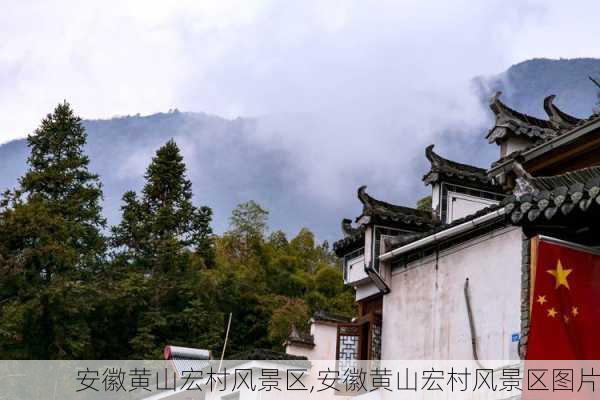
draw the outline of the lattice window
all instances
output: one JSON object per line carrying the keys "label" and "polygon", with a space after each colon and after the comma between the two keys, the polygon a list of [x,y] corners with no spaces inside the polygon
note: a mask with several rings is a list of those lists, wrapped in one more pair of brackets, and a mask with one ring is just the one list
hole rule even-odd
{"label": "lattice window", "polygon": [[340,344],[339,342],[340,347],[339,360],[354,360],[358,359],[359,351],[359,337],[355,336],[346,336],[342,335],[340,338]]}
{"label": "lattice window", "polygon": [[339,370],[345,370],[354,366],[361,357],[361,329],[359,325],[353,324],[339,324],[338,328],[337,355],[338,365]]}
{"label": "lattice window", "polygon": [[371,355],[370,359],[375,360],[380,360],[381,358],[382,332],[382,328],[381,324],[375,323],[371,325]]}

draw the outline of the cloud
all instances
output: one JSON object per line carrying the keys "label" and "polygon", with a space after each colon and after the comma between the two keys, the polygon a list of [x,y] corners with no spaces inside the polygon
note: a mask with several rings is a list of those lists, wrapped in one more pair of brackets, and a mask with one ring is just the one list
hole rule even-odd
{"label": "cloud", "polygon": [[[163,111],[176,107],[182,110],[207,112],[230,118],[241,116],[261,116],[254,139],[261,147],[287,152],[295,169],[286,175],[295,179],[289,188],[308,200],[326,204],[333,214],[348,211],[357,185],[367,183],[381,197],[405,203],[424,191],[418,179],[424,166],[423,147],[437,141],[446,152],[465,161],[486,157],[461,153],[461,144],[474,141],[474,132],[483,132],[489,116],[472,93],[469,80],[475,76],[498,73],[514,63],[535,56],[558,57],[599,56],[596,41],[600,28],[594,17],[600,9],[599,3],[589,1],[576,7],[555,1],[458,0],[453,2],[383,1],[197,1],[161,2],[124,0],[100,2],[18,2],[4,5],[0,22],[0,142],[27,135],[57,102],[67,98],[83,117],[94,118]],[[143,149],[124,170],[130,172],[152,152]]]}

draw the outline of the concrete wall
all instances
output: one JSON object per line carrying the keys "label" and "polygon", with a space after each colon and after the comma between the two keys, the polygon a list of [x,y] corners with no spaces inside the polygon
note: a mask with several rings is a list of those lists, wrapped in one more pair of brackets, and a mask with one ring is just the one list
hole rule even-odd
{"label": "concrete wall", "polygon": [[518,359],[517,344],[511,335],[520,333],[521,315],[521,258],[522,240],[520,228],[511,227],[496,231],[441,252],[438,257],[431,256],[408,265],[408,268],[395,272],[392,277],[391,292],[383,298],[383,359],[472,359],[471,338],[464,292],[465,279],[469,277],[471,301],[477,334],[479,358],[501,360]]}

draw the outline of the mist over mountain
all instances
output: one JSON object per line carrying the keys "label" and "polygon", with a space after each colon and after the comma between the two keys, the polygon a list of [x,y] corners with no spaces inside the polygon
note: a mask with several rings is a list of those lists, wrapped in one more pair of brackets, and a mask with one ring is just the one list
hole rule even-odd
{"label": "mist over mountain", "polygon": [[582,58],[578,59],[562,59],[558,60],[542,59],[534,59],[522,62],[511,67],[506,71],[495,76],[487,77],[479,77],[474,80],[483,99],[488,99],[495,91],[503,91],[502,100],[515,109],[534,116],[545,118],[547,117],[543,109],[543,98],[551,94],[556,94],[555,104],[565,111],[579,117],[587,117],[592,113],[592,109],[597,101],[599,88],[587,77],[591,76],[600,81],[600,60],[592,58]]}
{"label": "mist over mountain", "polygon": [[[90,170],[99,174],[104,186],[104,211],[111,225],[119,222],[121,197],[126,190],[141,190],[144,172],[155,151],[170,138],[176,139],[184,155],[197,204],[213,207],[215,231],[222,232],[227,229],[229,213],[238,203],[254,199],[270,211],[270,227],[294,234],[302,227],[309,227],[321,239],[334,240],[340,236],[339,225],[340,218],[356,216],[361,210],[354,190],[361,184],[369,184],[375,196],[412,206],[420,196],[428,193],[419,180],[428,166],[421,149],[433,141],[443,154],[461,161],[487,166],[497,157],[498,149],[483,139],[492,121],[492,114],[486,109],[489,96],[498,89],[504,91],[503,101],[520,111],[543,117],[542,99],[549,94],[557,94],[556,103],[566,111],[580,117],[589,116],[596,101],[598,89],[588,80],[588,74],[600,78],[600,59],[551,60],[536,59],[518,63],[499,75],[475,78],[472,96],[477,98],[486,120],[473,125],[462,126],[458,124],[440,129],[435,123],[410,136],[393,135],[393,142],[382,142],[374,133],[385,128],[387,124],[355,126],[354,119],[349,115],[347,125],[338,121],[333,125],[327,119],[312,115],[273,115],[268,117],[227,119],[202,113],[172,111],[145,116],[127,116],[104,120],[86,120],[84,124],[88,133],[87,152],[91,160]],[[28,150],[24,139],[0,145],[0,190],[15,186],[19,177],[25,173]],[[356,140],[356,134],[377,142],[379,147],[365,148],[364,143]],[[408,156],[393,158],[400,146]],[[423,109],[431,108],[431,118],[436,119],[435,108],[424,104]],[[411,115],[399,115],[394,121],[411,119]],[[414,125],[427,125],[427,122],[417,121]]]}

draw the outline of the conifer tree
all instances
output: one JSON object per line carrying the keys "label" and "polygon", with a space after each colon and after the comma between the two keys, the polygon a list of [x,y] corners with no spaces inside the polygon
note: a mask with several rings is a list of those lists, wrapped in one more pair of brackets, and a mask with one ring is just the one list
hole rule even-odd
{"label": "conifer tree", "polygon": [[112,244],[117,255],[114,262],[118,272],[115,286],[120,289],[114,293],[114,298],[136,298],[144,307],[133,314],[127,305],[113,304],[118,309],[115,315],[126,315],[128,328],[133,329],[127,343],[134,357],[157,357],[166,344],[178,344],[206,347],[218,344],[223,317],[214,304],[214,286],[204,266],[212,267],[214,263],[212,230],[210,226],[212,211],[207,207],[195,207],[192,202],[192,184],[186,176],[186,167],[179,149],[174,141],[170,140],[156,152],[145,174],[146,183],[140,196],[131,191],[123,195],[122,222],[112,230]]}
{"label": "conifer tree", "polygon": [[1,306],[0,351],[21,357],[40,358],[76,358],[85,356],[89,346],[90,334],[86,320],[91,306],[88,296],[93,297],[90,283],[94,275],[102,266],[105,249],[105,241],[101,232],[105,222],[101,214],[100,202],[102,193],[98,177],[88,171],[89,161],[83,150],[86,140],[86,133],[80,118],[76,116],[68,103],[64,102],[43,120],[39,128],[27,138],[31,153],[28,159],[29,169],[20,181],[20,188],[4,195],[0,204],[0,244],[1,273],[4,278],[0,283],[0,292],[4,298]]}
{"label": "conifer tree", "polygon": [[166,271],[185,268],[186,261],[180,257],[184,251],[190,249],[203,258],[205,265],[212,266],[214,262],[211,227],[212,211],[209,207],[195,207],[192,202],[192,184],[186,176],[186,167],[179,149],[175,141],[171,140],[157,151],[145,174],[146,183],[139,199],[134,192],[127,192],[123,197],[124,204],[122,208],[123,218],[122,223],[113,228],[113,245],[125,255],[128,261],[149,271]]}

